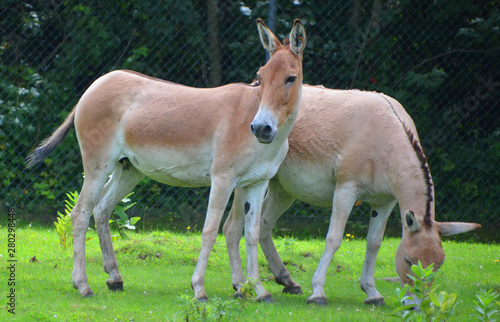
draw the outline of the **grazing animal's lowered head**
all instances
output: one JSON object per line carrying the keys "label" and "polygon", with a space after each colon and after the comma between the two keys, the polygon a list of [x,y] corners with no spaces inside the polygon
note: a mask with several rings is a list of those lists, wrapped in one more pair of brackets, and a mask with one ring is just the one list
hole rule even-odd
{"label": "grazing animal's lowered head", "polygon": [[424,268],[434,263],[433,269],[436,271],[441,267],[445,260],[445,256],[442,245],[441,238],[443,236],[463,233],[480,228],[481,224],[472,223],[450,222],[437,222],[431,219],[426,221],[423,216],[417,216],[413,211],[407,210],[403,216],[403,236],[396,253],[395,262],[396,270],[401,280],[401,284],[406,284],[413,285],[413,280],[407,275],[414,275],[411,269],[411,265],[417,265],[419,260]]}

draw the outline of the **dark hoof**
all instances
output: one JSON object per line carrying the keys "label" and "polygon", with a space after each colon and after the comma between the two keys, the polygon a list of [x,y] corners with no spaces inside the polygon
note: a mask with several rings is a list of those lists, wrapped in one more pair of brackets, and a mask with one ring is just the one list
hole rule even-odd
{"label": "dark hoof", "polygon": [[93,297],[94,296],[94,292],[92,291],[90,291],[84,294],[82,294],[82,297],[87,298]]}
{"label": "dark hoof", "polygon": [[109,290],[114,291],[122,291],[124,290],[123,285],[125,283],[121,282],[117,282],[111,283],[106,282],[107,286],[108,286]]}
{"label": "dark hoof", "polygon": [[300,285],[296,285],[294,286],[286,286],[282,291],[283,294],[304,295]]}
{"label": "dark hoof", "polygon": [[256,300],[257,302],[272,303],[274,302],[273,298],[271,294],[266,294],[268,295],[265,295],[261,297],[256,298]]}
{"label": "dark hoof", "polygon": [[320,297],[316,298],[310,298],[305,302],[308,304],[315,304],[323,306],[325,306],[327,305],[327,301],[326,298]]}
{"label": "dark hoof", "polygon": [[245,298],[244,294],[239,291],[235,292],[232,296],[233,298],[238,299],[245,299]]}
{"label": "dark hoof", "polygon": [[364,303],[368,305],[383,306],[387,305],[386,304],[385,301],[383,297],[379,297],[381,298],[369,298],[364,300]]}
{"label": "dark hoof", "polygon": [[208,297],[204,296],[206,297],[196,298],[196,299],[198,302],[203,303],[207,303],[208,301]]}

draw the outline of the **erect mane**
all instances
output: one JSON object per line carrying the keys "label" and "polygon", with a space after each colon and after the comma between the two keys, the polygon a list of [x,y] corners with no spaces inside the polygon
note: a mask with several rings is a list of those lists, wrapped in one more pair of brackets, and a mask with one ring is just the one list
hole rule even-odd
{"label": "erect mane", "polygon": [[425,183],[427,189],[426,196],[427,200],[426,205],[426,209],[424,217],[424,223],[429,230],[432,226],[431,209],[431,204],[433,200],[433,183],[427,158],[421,145],[416,135],[409,126],[407,126],[399,116],[391,102],[383,95],[379,95],[382,97],[388,102],[398,120],[399,120],[414,151],[420,163],[420,167],[422,171]]}
{"label": "erect mane", "polygon": [[430,229],[432,225],[431,214],[431,203],[433,200],[433,184],[427,158],[419,141],[409,127],[408,127],[402,122],[401,122],[409,140],[419,160],[420,164],[423,174],[427,190],[426,197],[427,195],[426,212],[424,218],[424,223],[426,227]]}

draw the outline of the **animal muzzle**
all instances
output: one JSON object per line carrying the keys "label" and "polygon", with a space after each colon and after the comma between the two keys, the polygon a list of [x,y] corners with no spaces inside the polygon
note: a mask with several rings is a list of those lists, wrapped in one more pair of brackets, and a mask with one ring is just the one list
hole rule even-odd
{"label": "animal muzzle", "polygon": [[259,109],[259,111],[250,125],[250,129],[251,133],[255,136],[260,143],[268,144],[272,142],[276,134],[277,130],[277,122],[275,117],[270,112],[265,109]]}

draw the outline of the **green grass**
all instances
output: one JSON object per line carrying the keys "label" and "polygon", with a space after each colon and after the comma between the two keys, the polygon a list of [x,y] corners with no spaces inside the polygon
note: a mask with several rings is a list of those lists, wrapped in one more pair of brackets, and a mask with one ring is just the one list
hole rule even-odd
{"label": "green grass", "polygon": [[[71,283],[73,256],[72,248],[63,250],[53,229],[24,227],[16,229],[16,319],[23,321],[74,321],[95,320],[109,321],[184,320],[183,312],[188,306],[181,296],[193,297],[190,283],[201,245],[200,233],[181,234],[168,232],[130,233],[131,240],[117,240],[114,244],[122,276],[125,282],[125,292],[110,292],[105,283],[107,276],[103,271],[97,233],[89,230],[87,246],[87,270],[90,285],[96,296],[82,299]],[[266,288],[274,297],[274,304],[255,303],[251,301],[231,301],[232,288],[230,271],[224,236],[219,236],[210,258],[205,281],[207,294],[212,299],[218,298],[233,307],[226,311],[232,314],[234,320],[262,321],[266,320],[319,321],[389,321],[398,320],[390,315],[394,308],[388,300],[390,296],[395,296],[395,289],[400,283],[389,282],[381,278],[397,276],[394,269],[394,257],[399,240],[390,237],[383,242],[378,259],[376,272],[377,286],[389,305],[385,307],[371,307],[363,304],[366,295],[360,290],[359,283],[366,245],[365,241],[355,238],[344,242],[335,257],[329,270],[325,289],[329,305],[321,307],[304,303],[311,292],[310,282],[324,248],[324,240],[299,240],[291,238],[275,238],[278,250],[295,280],[302,285],[305,296],[281,295],[281,287],[273,282],[263,254],[259,255],[260,275]],[[439,290],[457,294],[456,321],[469,320],[474,310],[475,293],[481,288],[491,288],[500,292],[500,262],[500,246],[496,244],[485,245],[447,241],[442,244],[447,255],[445,263],[437,275],[435,285],[439,285]],[[12,319],[12,315],[7,312],[6,301],[9,273],[7,269],[7,230],[4,224],[0,229],[3,237],[0,262],[1,320]],[[244,260],[244,240],[240,251]],[[37,261],[29,262],[35,255]]]}

